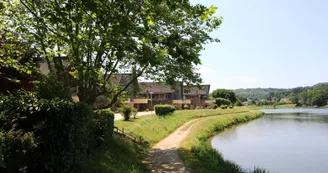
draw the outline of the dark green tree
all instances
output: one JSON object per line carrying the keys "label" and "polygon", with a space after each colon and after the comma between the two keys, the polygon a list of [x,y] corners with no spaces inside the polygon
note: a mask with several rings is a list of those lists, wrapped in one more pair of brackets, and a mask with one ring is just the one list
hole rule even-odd
{"label": "dark green tree", "polygon": [[229,100],[233,103],[235,103],[237,100],[237,98],[233,90],[221,89],[217,89],[212,92],[212,97],[215,98],[224,98]]}
{"label": "dark green tree", "polygon": [[[59,75],[68,75],[68,69],[75,69],[74,73],[70,74],[76,79],[79,90],[78,96],[82,102],[92,104],[98,95],[108,94],[110,102],[109,106],[115,103],[123,92],[141,76],[157,81],[161,81],[171,84],[181,81],[188,84],[197,84],[201,82],[200,74],[195,72],[195,66],[201,64],[200,51],[204,49],[204,44],[211,42],[219,42],[209,34],[220,26],[222,19],[215,17],[216,7],[207,7],[203,5],[193,5],[187,0],[138,0],[134,1],[128,0],[76,0],[72,1],[64,0],[9,0],[2,3],[3,9],[0,13],[0,25],[16,31],[19,37],[31,42],[37,49],[48,64],[50,71],[54,71]],[[113,86],[108,80],[116,73],[132,72],[133,68],[133,77],[123,86]]]}

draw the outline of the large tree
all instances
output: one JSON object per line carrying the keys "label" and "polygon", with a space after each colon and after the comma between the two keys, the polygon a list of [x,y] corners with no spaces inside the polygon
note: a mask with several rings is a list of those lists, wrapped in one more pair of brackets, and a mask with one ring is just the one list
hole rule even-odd
{"label": "large tree", "polygon": [[218,98],[223,98],[229,100],[233,103],[235,103],[237,100],[237,98],[234,91],[233,90],[221,89],[217,89],[212,92],[212,97],[217,99]]}
{"label": "large tree", "polygon": [[[144,76],[150,79],[173,84],[178,81],[197,84],[201,82],[200,75],[194,70],[197,65],[201,64],[200,53],[206,43],[219,41],[208,34],[220,26],[221,19],[214,16],[217,7],[208,7],[201,5],[193,5],[187,0],[63,0],[9,0],[2,4],[5,10],[1,13],[1,26],[9,27],[11,31],[18,33],[19,37],[29,41],[38,49],[42,56],[48,64],[50,70],[55,72],[59,75],[67,75],[67,65],[74,69],[74,73],[70,73],[78,80],[80,101],[92,104],[97,96],[107,93],[112,104],[116,102],[119,95],[140,76]],[[114,87],[107,81],[117,72],[130,72],[133,76],[126,86]]]}

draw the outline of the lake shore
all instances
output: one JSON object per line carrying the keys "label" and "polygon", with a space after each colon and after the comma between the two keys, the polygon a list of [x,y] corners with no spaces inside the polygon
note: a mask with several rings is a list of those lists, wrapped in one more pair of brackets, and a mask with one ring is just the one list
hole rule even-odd
{"label": "lake shore", "polygon": [[[245,170],[238,165],[230,161],[224,159],[222,155],[216,150],[212,148],[208,142],[208,139],[219,131],[221,131],[230,126],[250,121],[254,119],[262,117],[264,113],[257,111],[250,111],[250,112],[235,114],[230,114],[218,116],[203,118],[197,121],[193,126],[189,135],[182,142],[179,149],[179,153],[186,166],[192,170],[197,173],[206,172],[245,172]],[[263,173],[267,172],[263,169],[257,168],[250,172],[257,173]]]}

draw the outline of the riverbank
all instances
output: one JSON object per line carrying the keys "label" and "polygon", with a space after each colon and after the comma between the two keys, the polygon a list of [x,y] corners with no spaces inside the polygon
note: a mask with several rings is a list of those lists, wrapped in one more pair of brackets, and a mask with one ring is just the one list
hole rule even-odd
{"label": "riverbank", "polygon": [[276,105],[275,107],[272,105],[263,105],[259,106],[253,105],[245,106],[245,107],[250,109],[253,110],[269,109],[279,109],[292,108],[296,108],[296,105],[294,104],[285,104],[283,105]]}
{"label": "riverbank", "polygon": [[[230,161],[224,160],[223,156],[216,150],[211,147],[207,140],[210,137],[219,131],[224,130],[224,128],[231,126],[235,124],[246,122],[263,116],[263,113],[256,111],[244,112],[246,113],[233,114],[203,118],[196,122],[191,129],[191,131],[188,136],[184,139],[180,145],[179,152],[181,158],[186,166],[191,169],[194,173],[211,172],[247,172],[238,165]],[[250,172],[257,173],[265,173],[266,171],[258,168]]]}
{"label": "riverbank", "polygon": [[147,141],[152,147],[156,143],[165,138],[179,127],[191,120],[198,118],[214,116],[220,115],[231,114],[236,114],[240,113],[249,112],[250,109],[243,107],[238,107],[233,109],[213,109],[191,110],[177,111],[171,115],[165,117],[161,117],[156,115],[147,115],[134,119],[130,119],[130,121],[123,121],[121,120],[115,121],[115,126],[121,129],[124,128],[125,131],[130,132],[143,137],[143,139]]}

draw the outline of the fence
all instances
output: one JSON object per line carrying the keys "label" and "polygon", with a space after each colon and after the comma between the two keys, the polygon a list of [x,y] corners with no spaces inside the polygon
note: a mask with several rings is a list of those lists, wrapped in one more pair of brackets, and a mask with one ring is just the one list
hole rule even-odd
{"label": "fence", "polygon": [[114,134],[115,134],[123,138],[125,138],[130,140],[139,145],[144,146],[149,146],[149,143],[142,138],[142,136],[131,133],[133,132],[128,132],[124,131],[124,128],[120,129],[119,128],[114,126]]}

